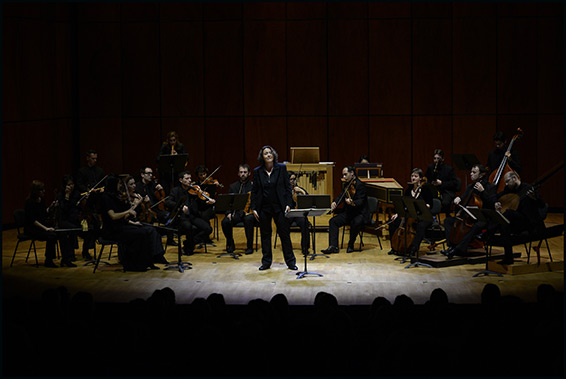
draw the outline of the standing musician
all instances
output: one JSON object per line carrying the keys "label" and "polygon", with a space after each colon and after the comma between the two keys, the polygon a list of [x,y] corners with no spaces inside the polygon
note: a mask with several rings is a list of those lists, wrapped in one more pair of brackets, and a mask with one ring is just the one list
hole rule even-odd
{"label": "standing musician", "polygon": [[[293,217],[290,221],[290,226],[296,225],[300,228],[301,232],[301,244],[302,252],[305,256],[307,254],[310,247],[310,227],[311,225],[307,218],[301,217]],[[297,174],[293,171],[288,171],[289,175],[290,184],[292,189],[292,196],[293,202],[292,207],[294,210],[297,206],[297,195],[308,195],[308,192],[297,184]]]}
{"label": "standing musician", "polygon": [[[457,206],[462,203],[462,199],[470,199],[471,196],[476,195],[481,199],[481,208],[494,209],[495,204],[497,197],[497,187],[488,181],[487,170],[483,165],[477,164],[472,167],[470,173],[470,178],[472,183],[468,185],[462,197],[456,197],[453,202]],[[449,248],[443,252],[449,259],[454,257],[454,255],[465,255],[469,245],[477,235],[481,233],[486,226],[486,222],[482,221],[477,221],[473,223],[467,232],[460,241],[451,241],[452,230],[458,217],[447,217],[444,222],[447,244]],[[463,204],[464,207],[469,204]]]}
{"label": "standing musician", "polygon": [[[233,226],[243,221],[247,243],[247,247],[244,253],[248,255],[253,253],[253,240],[254,232],[253,228],[259,224],[253,214],[246,214],[246,209],[230,212],[226,212],[225,216],[221,223],[222,230],[226,238],[226,251],[231,254],[235,249],[235,245],[233,237]],[[241,194],[250,193],[250,197],[253,184],[250,178],[250,165],[243,163],[238,166],[238,174],[239,180],[233,183],[229,187],[229,194]]]}
{"label": "standing musician", "polygon": [[290,224],[288,219],[284,214],[291,209],[292,201],[292,192],[286,165],[278,163],[278,155],[273,147],[266,145],[261,148],[258,155],[259,166],[254,169],[254,178],[251,195],[251,209],[260,226],[260,230],[262,250],[262,258],[259,270],[269,269],[272,263],[272,249],[271,242],[272,228],[271,223],[273,218],[281,241],[285,263],[290,270],[297,270],[296,261],[290,237]]}
{"label": "standing musician", "polygon": [[[498,200],[495,204],[495,210],[502,212],[504,217],[508,219],[510,224],[501,225],[501,232],[502,238],[505,243],[504,249],[505,253],[503,260],[498,262],[500,264],[505,264],[509,265],[514,263],[511,240],[511,234],[516,234],[526,231],[534,235],[542,235],[545,227],[544,223],[543,210],[547,206],[530,184],[522,182],[518,174],[512,171],[504,175],[505,185],[504,190],[497,195]],[[493,228],[489,233],[494,233]]]}
{"label": "standing musician", "polygon": [[[62,181],[62,186],[57,198],[58,205],[57,220],[59,228],[66,229],[76,229],[81,228],[81,207],[77,205],[80,195],[75,186],[74,180],[71,175],[64,175]],[[60,237],[61,245],[68,245],[73,252],[71,260],[74,260],[74,249],[78,248],[77,234],[80,234],[84,241],[82,248],[82,257],[87,260],[92,259],[88,251],[88,246],[94,246],[95,240],[95,231],[92,227],[88,230],[79,232],[70,232]]]}
{"label": "standing musician", "polygon": [[[414,168],[411,172],[409,185],[404,192],[404,196],[409,196],[415,199],[423,199],[428,208],[432,207],[433,199],[434,198],[428,186],[424,186],[423,170],[419,168]],[[409,246],[406,247],[407,250],[406,255],[412,255],[417,252],[424,237],[426,229],[432,224],[432,221],[417,221],[413,219],[416,232],[412,242]],[[398,217],[398,214],[394,214],[391,218],[392,222],[389,226],[389,231],[392,241],[395,233],[402,223],[403,219]],[[388,253],[390,255],[403,253],[402,251],[396,251],[392,248]],[[406,229],[409,229],[408,220],[405,220]],[[407,230],[406,233],[410,233]]]}
{"label": "standing musician", "polygon": [[[56,200],[48,207],[46,207],[45,196],[45,187],[44,183],[38,180],[33,180],[30,187],[30,193],[25,204],[25,214],[24,233],[29,235],[36,240],[46,241],[45,258],[44,267],[55,268],[58,266],[52,261],[56,258],[55,250],[58,237],[54,227],[53,216],[58,204]],[[63,248],[63,244],[61,251],[62,257],[61,266],[76,267],[71,261],[72,255],[72,251]]]}
{"label": "standing musician", "polygon": [[[170,155],[187,154],[187,151],[185,145],[179,141],[178,135],[175,131],[171,131],[167,133],[167,140],[163,142],[160,148],[157,158],[158,164],[162,155]],[[162,177],[163,173],[160,173],[160,177],[164,187],[166,194],[169,194],[171,190],[170,186],[171,176],[172,178],[170,171],[166,178]],[[179,173],[174,172],[172,177],[176,177]],[[178,183],[174,182],[173,185],[178,187]]]}
{"label": "standing musician", "polygon": [[492,172],[493,170],[497,170],[503,160],[504,156],[508,156],[508,163],[512,170],[517,171],[515,172],[520,173],[522,167],[520,159],[519,152],[513,147],[510,152],[507,152],[507,143],[505,134],[501,131],[497,131],[493,138],[495,145],[495,149],[489,152],[488,155],[486,167],[488,173]]}
{"label": "standing musician", "polygon": [[[146,221],[148,222],[157,221],[164,224],[168,220],[169,213],[165,208],[165,192],[161,184],[155,182],[153,170],[150,166],[145,166],[140,169],[140,173],[141,181],[136,182],[135,191],[142,196],[143,204],[145,211],[151,215],[155,215],[156,220]],[[167,245],[173,246],[177,246],[173,236],[173,232],[167,232]]]}
{"label": "standing musician", "polygon": [[132,202],[128,201],[127,193],[123,187],[119,178],[112,174],[106,180],[105,190],[102,194],[101,203],[102,235],[107,238],[119,242],[120,246],[119,251],[119,257],[125,271],[146,271],[147,268],[154,269],[159,269],[153,263],[151,238],[149,230],[141,226],[140,221],[135,221],[136,213],[134,210],[141,201],[138,197],[133,198]]}
{"label": "standing musician", "polygon": [[[191,173],[184,171],[178,174],[180,185],[173,188],[167,201],[166,206],[170,213],[170,221],[179,216],[178,226],[181,233],[185,234],[186,238],[183,245],[183,251],[185,255],[190,255],[194,254],[195,240],[198,239],[202,241],[212,233],[212,229],[209,222],[199,217],[195,199],[188,191],[193,191],[197,188],[191,182]],[[194,236],[192,228],[193,224],[197,229],[197,232]]]}
{"label": "standing musician", "polygon": [[[83,218],[89,219],[94,230],[97,231],[100,229],[100,218],[98,208],[101,197],[100,193],[104,190],[103,184],[99,184],[105,177],[104,171],[101,167],[97,165],[98,153],[92,149],[87,151],[86,156],[87,165],[79,169],[76,175],[75,184],[80,194],[85,196],[80,204],[82,209],[81,212]],[[95,249],[94,240],[88,242],[87,250],[84,258],[91,259],[88,249]],[[94,188],[97,184],[98,186]]]}
{"label": "standing musician", "polygon": [[429,184],[433,186],[438,194],[442,204],[442,211],[446,212],[448,216],[450,213],[450,207],[454,199],[459,188],[460,183],[455,174],[454,168],[444,163],[444,152],[440,149],[435,149],[433,152],[433,157],[434,163],[428,165],[425,175]]}
{"label": "standing musician", "polygon": [[331,210],[334,211],[343,199],[345,203],[343,212],[330,219],[329,224],[329,248],[320,251],[326,254],[335,253],[339,253],[338,240],[339,228],[346,225],[350,225],[350,237],[347,248],[347,253],[352,253],[354,250],[354,244],[358,234],[362,229],[364,225],[370,222],[369,208],[365,184],[356,177],[354,166],[345,166],[342,171],[342,179],[346,184],[339,196],[335,199],[331,205]]}

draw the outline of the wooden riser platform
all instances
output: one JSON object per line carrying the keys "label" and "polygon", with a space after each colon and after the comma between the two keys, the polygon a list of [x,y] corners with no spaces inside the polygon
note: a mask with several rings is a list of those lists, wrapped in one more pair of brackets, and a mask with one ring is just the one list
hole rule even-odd
{"label": "wooden riser platform", "polygon": [[518,275],[534,273],[549,272],[564,271],[564,261],[556,261],[552,262],[548,261],[544,261],[540,263],[528,263],[521,261],[517,261],[512,265],[501,265],[494,261],[490,261],[488,264],[488,270],[496,272],[503,274],[512,275]]}
{"label": "wooden riser platform", "polygon": [[[473,264],[471,265],[480,264],[485,264],[486,260],[485,251],[477,249],[467,251],[467,256],[455,256],[451,259],[449,259],[439,251],[435,252],[435,254],[427,254],[422,251],[419,254],[419,261],[430,265],[437,268]],[[490,261],[495,261],[503,259],[504,255],[504,251],[494,250],[489,258]],[[521,258],[521,253],[519,252],[514,253],[514,258]]]}

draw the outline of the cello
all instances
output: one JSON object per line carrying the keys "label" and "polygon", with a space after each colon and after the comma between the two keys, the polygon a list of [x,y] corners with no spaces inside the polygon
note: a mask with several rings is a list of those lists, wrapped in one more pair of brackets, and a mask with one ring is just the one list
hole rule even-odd
{"label": "cello", "polygon": [[[413,242],[416,235],[416,228],[417,220],[411,217],[402,217],[400,224],[391,237],[391,248],[398,253],[406,253],[409,246],[411,246]],[[411,196],[415,199],[419,197],[422,190],[422,185],[427,182],[423,177],[414,190],[414,194]],[[409,182],[408,184],[414,184],[413,182]]]}
{"label": "cello", "polygon": [[[456,219],[450,232],[448,239],[449,242],[454,246],[460,243],[464,237],[471,229],[474,223],[475,219],[467,210],[466,207],[471,207],[482,208],[483,203],[476,189],[472,188],[470,192],[462,202],[458,205],[460,209],[455,216]],[[485,175],[480,175],[475,182],[474,180],[474,187],[477,182],[481,182]]]}
{"label": "cello", "polygon": [[507,172],[514,171],[508,164],[508,155],[509,157],[513,145],[516,140],[520,139],[523,135],[523,131],[519,128],[517,130],[517,134],[514,135],[497,170],[492,172],[489,177],[489,182],[493,184],[497,187],[497,193],[501,192],[505,188],[505,184],[503,180],[501,180]]}

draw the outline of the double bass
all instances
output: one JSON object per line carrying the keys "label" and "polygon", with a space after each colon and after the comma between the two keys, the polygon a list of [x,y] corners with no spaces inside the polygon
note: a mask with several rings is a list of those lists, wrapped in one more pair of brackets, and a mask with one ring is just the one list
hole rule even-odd
{"label": "double bass", "polygon": [[508,162],[508,154],[509,156],[513,145],[516,140],[520,139],[523,135],[523,131],[519,128],[517,130],[517,134],[513,136],[512,140],[511,140],[504,156],[497,170],[492,172],[489,177],[489,182],[493,184],[497,187],[497,193],[501,192],[505,188],[505,184],[504,180],[501,180],[507,172],[513,171]]}

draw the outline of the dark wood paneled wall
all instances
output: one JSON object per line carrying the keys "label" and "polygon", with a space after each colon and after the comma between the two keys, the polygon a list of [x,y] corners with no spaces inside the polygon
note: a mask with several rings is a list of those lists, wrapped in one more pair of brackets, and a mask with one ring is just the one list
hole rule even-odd
{"label": "dark wood paneled wall", "polygon": [[[59,185],[60,177],[84,164],[84,154],[90,147],[99,151],[99,163],[107,172],[136,173],[142,164],[155,164],[156,153],[167,132],[176,129],[189,151],[189,170],[205,163],[211,170],[222,164],[217,176],[225,185],[234,181],[238,162],[248,162],[253,168],[260,147],[269,143],[279,151],[281,161],[287,160],[290,146],[320,146],[321,160],[336,162],[335,174],[364,154],[384,165],[385,174],[404,184],[411,169],[432,163],[432,149],[443,148],[451,165],[451,153],[474,153],[484,164],[493,145],[492,136],[498,128],[512,136],[517,127],[523,128],[526,137],[516,145],[522,157],[524,181],[532,181],[564,156],[563,106],[564,100],[564,9],[561,3],[315,3],[7,3],[3,5],[3,88],[2,169],[3,224],[12,223],[12,211],[22,206],[32,179],[44,179],[49,190]],[[564,207],[564,174],[558,174],[541,191],[552,207]],[[457,170],[464,182],[467,172]]]}

